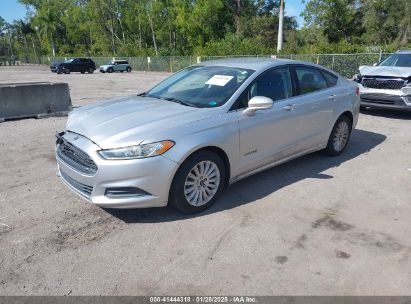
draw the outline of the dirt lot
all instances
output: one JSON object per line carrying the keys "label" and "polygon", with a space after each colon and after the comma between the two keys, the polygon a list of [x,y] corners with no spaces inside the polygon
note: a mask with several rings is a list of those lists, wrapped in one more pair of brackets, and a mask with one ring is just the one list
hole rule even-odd
{"label": "dirt lot", "polygon": [[[368,111],[362,114],[347,151],[341,157],[329,158],[319,153],[312,154],[241,181],[228,188],[217,203],[207,212],[194,216],[183,216],[171,208],[138,210],[106,211],[87,203],[66,189],[57,176],[54,155],[54,133],[64,129],[66,118],[30,119],[0,123],[0,295],[151,295],[156,294],[207,295],[411,295],[411,114],[376,111]],[[61,81],[69,83],[74,106],[79,106],[97,99],[143,91],[167,75],[163,73],[84,74],[54,75],[43,67],[0,67],[0,82]]]}

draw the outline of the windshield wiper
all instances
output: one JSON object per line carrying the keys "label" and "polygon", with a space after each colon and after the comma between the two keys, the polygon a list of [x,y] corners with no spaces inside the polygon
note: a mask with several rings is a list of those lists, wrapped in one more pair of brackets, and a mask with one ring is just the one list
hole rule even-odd
{"label": "windshield wiper", "polygon": [[190,103],[185,102],[174,98],[169,98],[161,97],[162,99],[173,102],[183,105],[191,107],[196,107],[196,106]]}

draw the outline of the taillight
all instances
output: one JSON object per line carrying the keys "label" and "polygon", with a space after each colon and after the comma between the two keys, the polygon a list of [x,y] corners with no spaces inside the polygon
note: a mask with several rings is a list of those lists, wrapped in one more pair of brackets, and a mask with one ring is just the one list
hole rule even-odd
{"label": "taillight", "polygon": [[359,96],[360,96],[360,91],[358,86],[356,89],[356,95]]}

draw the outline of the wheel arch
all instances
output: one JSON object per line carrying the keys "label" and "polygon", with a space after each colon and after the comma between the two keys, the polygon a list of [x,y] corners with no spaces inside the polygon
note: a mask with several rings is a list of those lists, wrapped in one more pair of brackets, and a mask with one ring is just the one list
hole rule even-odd
{"label": "wheel arch", "polygon": [[[210,151],[218,155],[222,160],[224,164],[225,170],[225,185],[228,185],[230,178],[231,172],[231,164],[227,154],[222,148],[214,145],[206,145],[208,146],[204,146],[198,147],[189,152],[182,160],[180,163],[180,166],[190,157],[193,155],[202,151]],[[177,173],[178,169],[177,169],[173,177],[173,179],[176,173]]]}
{"label": "wheel arch", "polygon": [[354,117],[352,113],[353,112],[346,110],[348,111],[345,111],[339,115],[336,121],[338,121],[338,119],[339,119],[343,116],[345,116],[349,118],[351,122],[351,124],[352,126],[354,121]]}

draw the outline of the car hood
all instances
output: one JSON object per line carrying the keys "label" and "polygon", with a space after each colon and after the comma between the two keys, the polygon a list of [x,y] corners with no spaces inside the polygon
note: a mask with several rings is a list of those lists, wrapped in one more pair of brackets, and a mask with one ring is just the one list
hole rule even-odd
{"label": "car hood", "polygon": [[[69,116],[66,129],[86,137],[104,149],[122,147],[139,144],[147,138],[153,138],[153,134],[164,132],[173,128],[209,117],[214,113],[216,109],[200,108],[189,107],[165,100],[145,97],[133,96],[128,96],[95,103],[73,110]],[[159,138],[158,140],[172,139],[172,131],[167,138]]]}
{"label": "car hood", "polygon": [[359,71],[360,69],[360,74],[364,76],[380,76],[397,77],[406,78],[411,76],[411,68],[407,67],[402,67],[382,66],[360,66]]}
{"label": "car hood", "polygon": [[101,65],[100,68],[107,68],[111,66],[112,65]]}

